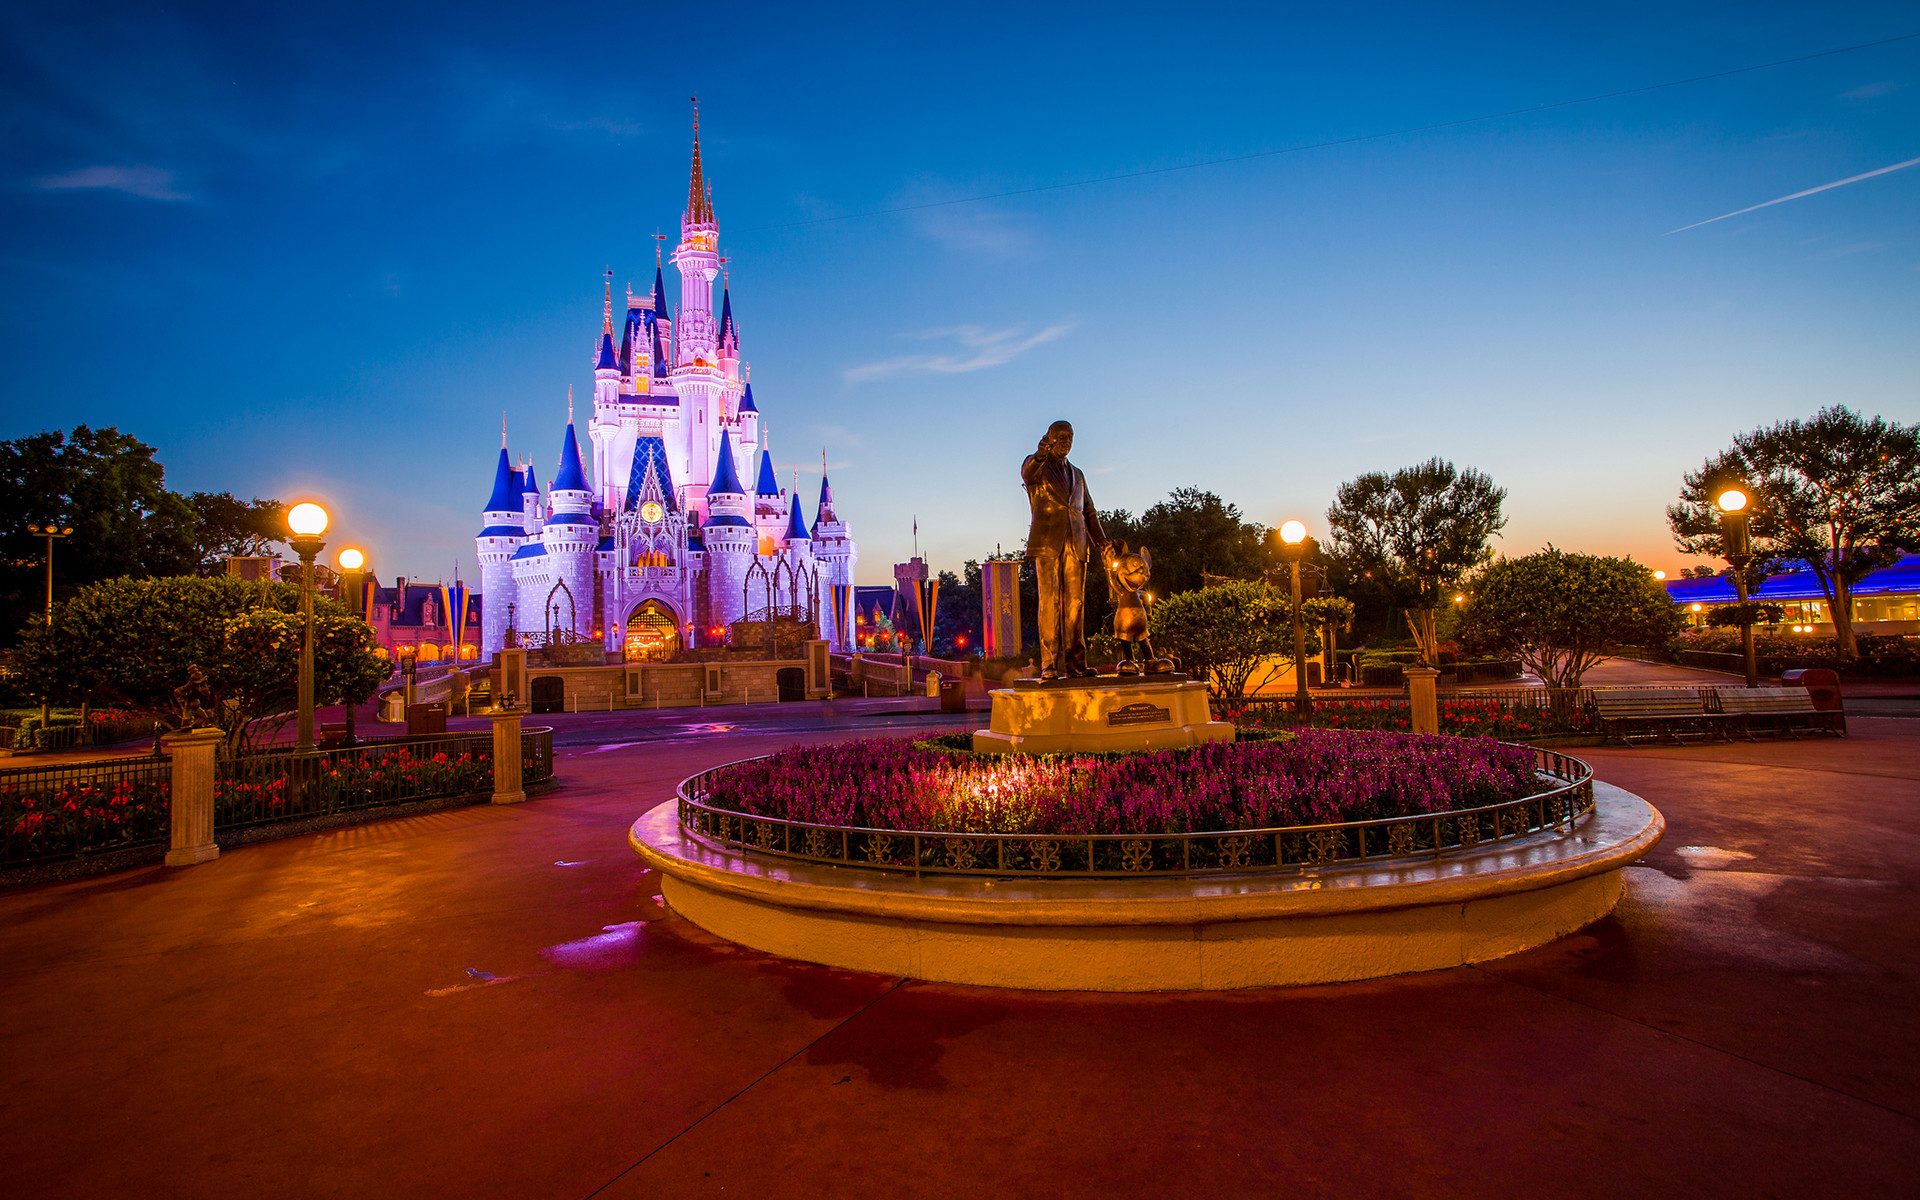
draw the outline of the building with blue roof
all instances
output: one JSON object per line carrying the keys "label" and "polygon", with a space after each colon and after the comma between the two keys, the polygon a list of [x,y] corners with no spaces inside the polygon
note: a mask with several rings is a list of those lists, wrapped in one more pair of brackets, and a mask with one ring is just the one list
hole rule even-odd
{"label": "building with blue roof", "polygon": [[[1920,636],[1920,554],[1905,554],[1888,566],[1868,573],[1852,588],[1852,623],[1855,633],[1909,636]],[[1831,602],[1818,577],[1803,565],[1794,569],[1770,575],[1750,597],[1755,603],[1778,604],[1785,610],[1783,623],[1820,637],[1834,635]],[[1712,608],[1738,603],[1737,589],[1731,574],[1702,578],[1684,578],[1666,581],[1665,588],[1671,600],[1687,612],[1693,623],[1702,625]]]}
{"label": "building with blue roof", "polygon": [[783,489],[763,435],[729,286],[715,302],[710,286],[721,273],[717,223],[700,155],[696,121],[688,198],[672,263],[679,273],[679,304],[670,312],[661,262],[650,290],[636,296],[628,287],[624,321],[615,321],[611,270],[604,281],[602,326],[592,341],[593,409],[581,428],[574,422],[571,399],[549,488],[544,493],[533,463],[515,459],[503,443],[476,539],[486,605],[480,647],[490,655],[509,641],[596,642],[613,661],[660,657],[726,640],[731,626],[743,619],[803,615],[837,651],[854,648],[852,593],[857,547],[846,524],[833,515],[828,494],[810,529],[793,489]]}

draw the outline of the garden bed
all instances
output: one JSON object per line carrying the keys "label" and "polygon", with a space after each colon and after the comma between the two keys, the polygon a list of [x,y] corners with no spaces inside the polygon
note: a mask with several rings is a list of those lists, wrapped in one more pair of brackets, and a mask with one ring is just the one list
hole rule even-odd
{"label": "garden bed", "polygon": [[1132,834],[1169,835],[1390,819],[1506,804],[1550,789],[1537,775],[1533,750],[1494,741],[1367,731],[1307,730],[1185,749],[1131,754],[976,757],[946,738],[928,742],[876,739],[825,746],[794,747],[706,774],[700,801],[710,808],[810,825],[873,830],[1064,837]]}

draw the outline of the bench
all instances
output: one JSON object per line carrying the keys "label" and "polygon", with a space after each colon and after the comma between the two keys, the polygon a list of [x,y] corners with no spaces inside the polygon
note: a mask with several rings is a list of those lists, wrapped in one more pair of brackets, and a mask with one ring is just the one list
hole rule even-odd
{"label": "bench", "polygon": [[1707,712],[1701,691],[1691,688],[1632,688],[1628,689],[1594,689],[1592,702],[1606,737],[1616,736],[1629,745],[1633,744],[1635,735],[1643,733],[1649,741],[1665,739],[1678,743],[1688,736],[1730,740],[1729,724],[1745,722],[1743,718],[1720,712]]}
{"label": "bench", "polygon": [[1816,710],[1811,696],[1803,687],[1774,688],[1720,687],[1716,690],[1722,712],[1745,718],[1750,740],[1752,729],[1756,727],[1789,734],[1797,739],[1802,729],[1843,735],[1842,713]]}

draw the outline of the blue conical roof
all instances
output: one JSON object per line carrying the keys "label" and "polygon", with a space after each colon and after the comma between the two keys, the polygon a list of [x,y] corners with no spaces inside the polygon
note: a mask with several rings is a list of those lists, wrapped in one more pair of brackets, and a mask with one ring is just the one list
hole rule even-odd
{"label": "blue conical roof", "polygon": [[786,532],[787,540],[812,540],[801,512],[800,504],[797,494],[791,498],[789,525]]}
{"label": "blue conical roof", "polygon": [[830,521],[834,519],[833,500],[829,479],[823,472],[819,503],[815,520],[816,526],[823,521]]}
{"label": "blue conical roof", "polygon": [[515,485],[517,475],[512,468],[508,451],[504,446],[500,452],[493,489],[484,511],[491,512],[518,511],[521,507],[518,491]]}
{"label": "blue conical roof", "polygon": [[656,319],[671,319],[667,309],[662,272],[657,266],[653,292],[654,311]]}
{"label": "blue conical roof", "polygon": [[723,309],[720,323],[718,340],[721,345],[725,345],[730,335],[737,339],[737,334],[734,330],[730,304],[730,291],[723,287]]}
{"label": "blue conical roof", "polygon": [[589,491],[585,480],[574,427],[571,422],[567,425],[562,447],[559,471],[552,484],[552,490]]}
{"label": "blue conical roof", "polygon": [[723,431],[718,453],[714,478],[708,490],[709,494],[724,494],[746,495],[739,480],[730,443],[729,433]]}
{"label": "blue conical roof", "polygon": [[757,413],[757,407],[754,400],[750,382],[746,384],[742,399],[738,407],[738,413]]}
{"label": "blue conical roof", "polygon": [[776,496],[780,493],[769,450],[763,449],[756,488],[757,494],[763,496]]}
{"label": "blue conical roof", "polygon": [[610,332],[603,332],[595,370],[607,369],[619,370],[619,361]]}

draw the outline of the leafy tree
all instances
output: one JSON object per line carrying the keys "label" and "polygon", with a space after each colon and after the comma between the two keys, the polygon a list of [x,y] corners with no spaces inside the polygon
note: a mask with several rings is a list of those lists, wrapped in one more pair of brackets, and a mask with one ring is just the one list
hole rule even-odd
{"label": "leafy tree", "polygon": [[[1291,597],[1261,583],[1236,581],[1178,593],[1159,599],[1150,610],[1150,634],[1156,650],[1174,656],[1189,673],[1205,675],[1212,693],[1230,713],[1243,708],[1247,694],[1268,682],[1279,670],[1279,659],[1292,657]],[[1308,654],[1318,651],[1317,631],[1308,629]]]}
{"label": "leafy tree", "polygon": [[1464,619],[1467,635],[1473,642],[1517,657],[1553,689],[1577,689],[1584,673],[1622,644],[1662,645],[1676,634],[1685,621],[1649,569],[1629,559],[1564,552],[1550,546],[1543,551],[1517,558],[1503,558],[1487,566],[1474,580]]}
{"label": "leafy tree", "polygon": [[1685,476],[1679,502],[1668,509],[1669,524],[1683,553],[1725,558],[1726,554],[1716,497],[1730,485],[1749,493],[1750,534],[1757,559],[1748,576],[1750,588],[1771,568],[1785,561],[1803,561],[1825,591],[1841,654],[1850,659],[1857,654],[1852,608],[1853,589],[1867,573],[1896,561],[1903,549],[1920,544],[1920,424],[1904,426],[1877,416],[1868,421],[1844,406],[1832,406],[1808,420],[1791,420],[1735,436],[1734,444]]}
{"label": "leafy tree", "polygon": [[[154,716],[173,728],[189,720],[190,692],[227,734],[229,749],[241,749],[273,717],[285,715],[295,703],[299,641],[298,588],[287,584],[248,583],[232,578],[171,577],[158,579],[117,579],[89,586],[57,608],[52,629],[30,623],[11,659],[29,687],[58,699],[111,705]],[[375,653],[371,629],[332,600],[320,596],[315,603],[315,694],[318,702],[365,702],[388,673],[389,665]]]}
{"label": "leafy tree", "polygon": [[1785,608],[1780,604],[1749,603],[1744,605],[1738,604],[1718,606],[1707,613],[1706,621],[1707,627],[1718,628],[1728,627],[1741,628],[1755,624],[1778,625],[1785,617]]}
{"label": "leafy tree", "polygon": [[1226,579],[1260,580],[1280,565],[1276,547],[1264,525],[1244,520],[1239,509],[1211,492],[1191,487],[1173,489],[1167,500],[1154,505],[1136,519],[1123,509],[1101,514],[1102,526],[1108,536],[1136,547],[1144,545],[1153,552],[1153,589],[1157,595],[1168,596],[1206,586],[1208,575]]}
{"label": "leafy tree", "polygon": [[242,501],[230,493],[195,492],[185,498],[194,518],[192,544],[197,574],[216,574],[224,570],[224,560],[231,557],[267,557],[277,554],[277,546],[286,536],[285,503],[273,499]]}
{"label": "leafy tree", "polygon": [[154,448],[112,427],[96,429],[81,425],[69,432],[49,431],[0,442],[0,475],[17,501],[0,509],[0,636],[8,636],[44,604],[44,542],[26,532],[27,525],[55,523],[73,526],[75,532],[54,547],[56,599],[82,586],[122,576],[180,575],[204,570],[232,549],[258,553],[280,536],[280,505],[275,501],[240,501],[227,494],[180,495],[166,489]]}
{"label": "leafy tree", "polygon": [[1434,615],[1467,575],[1493,557],[1488,541],[1506,524],[1500,509],[1506,493],[1481,472],[1437,459],[1392,473],[1372,472],[1343,484],[1327,513],[1335,554],[1389,592],[1404,614],[1422,658],[1429,667],[1439,664]]}

